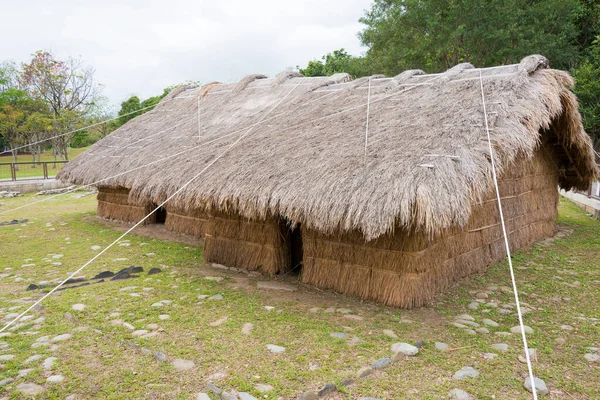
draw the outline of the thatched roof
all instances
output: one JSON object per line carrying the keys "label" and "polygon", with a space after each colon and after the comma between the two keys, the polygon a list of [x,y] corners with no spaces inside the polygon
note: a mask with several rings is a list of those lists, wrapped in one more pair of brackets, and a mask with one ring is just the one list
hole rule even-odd
{"label": "thatched roof", "polygon": [[[151,198],[156,204],[167,198],[251,127],[251,132],[173,200],[180,208],[205,207],[238,212],[247,217],[260,217],[271,214],[326,232],[360,229],[369,240],[402,225],[437,233],[448,227],[465,225],[471,213],[471,205],[493,186],[485,127],[479,78],[482,74],[495,157],[500,171],[521,157],[530,157],[544,139],[561,171],[560,186],[566,188],[586,189],[597,173],[589,136],[583,131],[575,97],[570,90],[574,80],[565,72],[547,68],[547,60],[541,56],[528,56],[520,64],[481,69],[463,63],[441,74],[426,74],[416,69],[388,79],[380,76],[352,80],[345,74],[310,79],[290,72],[270,79],[254,74],[235,84],[210,84],[201,88],[179,88],[170,93],[154,110],[134,119],[92,146],[89,150],[65,166],[58,178],[85,185],[177,153],[182,154],[100,183],[131,189],[132,198]],[[368,143],[364,141],[369,85],[370,91]]]}

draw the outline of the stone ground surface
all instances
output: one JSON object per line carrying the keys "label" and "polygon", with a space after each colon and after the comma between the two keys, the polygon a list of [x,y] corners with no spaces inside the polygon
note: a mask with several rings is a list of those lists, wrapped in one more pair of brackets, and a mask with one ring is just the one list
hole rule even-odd
{"label": "stone ground surface", "polygon": [[[260,399],[443,399],[531,399],[510,280],[505,264],[499,263],[484,273],[462,281],[428,307],[412,310],[397,310],[297,284],[292,276],[276,279],[205,264],[196,241],[176,237],[180,243],[162,242],[169,235],[162,230],[155,237],[129,235],[83,271],[69,288],[54,295],[0,335],[0,398],[89,398],[91,392],[95,398]],[[598,306],[600,298],[600,226],[569,204],[562,204],[559,233],[526,251],[514,253],[514,262],[530,346],[530,354],[540,389],[551,399],[600,399],[600,335]],[[82,265],[119,236],[125,226],[95,219],[91,214],[95,206],[94,196],[80,197],[72,194],[6,215],[6,219],[29,220],[22,224],[0,227],[0,323],[6,324],[25,310],[46,290]],[[109,270],[111,275],[134,264],[142,269],[127,269],[130,278],[96,283],[89,278]],[[35,200],[30,196],[0,200],[0,211]],[[141,233],[153,235],[151,226]],[[28,292],[29,285],[43,287]]]}

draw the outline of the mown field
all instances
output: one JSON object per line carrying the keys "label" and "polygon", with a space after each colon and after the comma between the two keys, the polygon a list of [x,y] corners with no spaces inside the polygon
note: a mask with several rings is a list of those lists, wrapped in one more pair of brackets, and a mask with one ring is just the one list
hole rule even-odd
{"label": "mown field", "polygon": [[[33,164],[24,164],[19,166],[19,172],[17,177],[43,176],[42,168]],[[0,165],[0,180],[5,179],[11,179],[11,174],[9,166]],[[72,159],[88,149],[87,148],[74,148],[69,150],[69,159]],[[54,159],[51,151],[46,151],[41,154],[40,161],[54,161]],[[17,157],[17,162],[23,162],[27,163],[31,162],[31,155],[27,154],[19,154]],[[0,164],[5,163],[13,163],[13,156],[10,154],[0,156]],[[64,164],[59,162],[54,169],[52,165],[49,168],[49,175],[54,175],[61,169]]]}
{"label": "mown field", "polygon": [[[22,390],[37,388],[37,398],[196,399],[200,392],[219,399],[206,385],[211,384],[230,393],[235,391],[266,399],[295,399],[307,391],[319,391],[326,383],[336,384],[337,390],[323,397],[329,399],[355,399],[363,397],[386,399],[446,399],[450,390],[458,388],[479,399],[530,399],[532,395],[522,387],[528,368],[518,359],[523,349],[519,334],[497,334],[517,325],[507,263],[494,264],[486,273],[461,281],[429,307],[412,310],[394,309],[302,285],[292,275],[279,279],[291,291],[258,289],[257,283],[274,279],[216,268],[203,263],[201,247],[152,239],[132,234],[101,256],[80,274],[88,279],[103,271],[141,265],[145,271],[130,279],[103,282],[66,290],[50,297],[24,321],[0,335],[0,399],[32,398]],[[550,399],[600,399],[600,361],[590,361],[600,344],[600,224],[563,199],[560,204],[559,235],[513,255],[526,324],[534,330],[529,336],[530,347],[535,348],[534,371],[547,383]],[[27,218],[27,223],[0,227],[0,321],[3,325],[41,296],[42,290],[25,291],[29,284],[53,284],[77,269],[97,253],[96,246],[103,248],[122,235],[122,229],[94,218],[95,198],[76,192],[0,216],[0,221]],[[359,379],[357,371],[391,355],[390,346],[398,342],[413,343],[424,341],[420,352]],[[0,200],[0,212],[39,199],[31,196]],[[453,380],[453,374],[467,365],[480,372],[476,378]],[[458,315],[469,314],[477,325],[463,328],[454,325]],[[281,354],[269,351],[268,344],[286,348]],[[437,350],[435,341],[449,345],[446,351]],[[493,344],[508,344],[506,352],[495,349]],[[161,268],[159,274],[147,275],[150,268]],[[496,322],[499,326],[485,325],[484,318]],[[467,306],[480,298],[477,310]]]}

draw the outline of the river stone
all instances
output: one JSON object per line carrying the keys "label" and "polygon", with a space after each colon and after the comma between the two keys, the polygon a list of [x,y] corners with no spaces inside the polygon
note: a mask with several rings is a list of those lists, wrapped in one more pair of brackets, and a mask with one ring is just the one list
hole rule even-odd
{"label": "river stone", "polygon": [[484,353],[483,356],[484,359],[489,360],[493,360],[497,355],[498,354],[492,353]]}
{"label": "river stone", "polygon": [[0,387],[6,386],[7,385],[15,381],[13,380],[15,379],[10,378],[6,378],[8,379],[0,380]]}
{"label": "river stone", "polygon": [[386,330],[388,329],[384,330],[383,329],[383,333],[387,336],[395,339],[397,338],[397,335],[391,330]]}
{"label": "river stone", "polygon": [[163,353],[158,351],[154,353],[154,356],[155,360],[162,362],[166,362],[167,360],[167,355]]}
{"label": "river stone", "polygon": [[70,308],[75,311],[83,311],[85,309],[85,305],[83,304],[75,304]]}
{"label": "river stone", "polygon": [[251,323],[245,323],[242,327],[242,334],[246,335],[250,335],[253,329],[253,324]]}
{"label": "river stone", "polygon": [[473,368],[468,366],[462,368],[454,374],[452,378],[455,380],[460,380],[468,378],[475,378],[479,376],[479,372]]}
{"label": "river stone", "polygon": [[255,397],[248,393],[244,392],[239,392],[238,395],[239,399],[242,400],[257,400]]}
{"label": "river stone", "polygon": [[370,367],[365,367],[361,369],[360,369],[357,374],[358,378],[362,378],[366,377],[370,375],[374,372],[372,368]]}
{"label": "river stone", "polygon": [[268,344],[267,347],[267,349],[273,353],[282,353],[286,351],[285,347],[278,346],[273,344]]}
{"label": "river stone", "polygon": [[500,351],[505,352],[507,351],[509,347],[508,344],[500,343],[495,343],[497,344],[492,344],[491,347],[496,350]]}
{"label": "river stone", "polygon": [[196,397],[196,400],[211,400],[209,396],[205,393],[198,393]]}
{"label": "river stone", "polygon": [[33,355],[26,359],[23,363],[26,364],[36,361],[40,360],[43,357],[40,355]]}
{"label": "river stone", "polygon": [[[511,327],[510,330],[513,333],[521,333],[521,327],[519,326],[513,326],[515,327]],[[531,334],[533,333],[533,329],[530,327],[526,325],[524,325],[523,328],[526,334]]]}
{"label": "river stone", "polygon": [[475,310],[479,307],[479,303],[477,302],[471,302],[467,307],[469,308],[467,309]]}
{"label": "river stone", "polygon": [[[536,390],[538,394],[548,394],[548,389],[544,381],[536,377],[534,377],[534,381]],[[524,382],[524,386],[529,392],[533,393],[533,390],[530,377],[527,377]]]}
{"label": "river stone", "polygon": [[10,355],[10,354],[8,355],[0,355],[0,361],[4,362],[5,361],[9,361],[15,358],[15,355]]}
{"label": "river stone", "polygon": [[113,272],[109,271],[104,271],[92,278],[93,280],[98,279],[112,278],[115,274]]}
{"label": "river stone", "polygon": [[391,352],[394,354],[399,354],[397,353],[407,356],[415,356],[419,352],[418,348],[410,344],[402,342],[398,342],[400,343],[396,343],[391,346]]}
{"label": "river stone", "polygon": [[478,328],[477,327],[476,332],[483,334],[488,334],[491,332],[486,328],[481,327],[483,328]]}
{"label": "river stone", "polygon": [[175,368],[179,371],[185,371],[190,369],[194,367],[195,363],[192,361],[180,359],[178,358],[179,359],[175,359],[172,363]]}
{"label": "river stone", "polygon": [[95,246],[91,246],[91,250],[96,251],[100,250],[101,248],[101,246],[97,245],[93,245]]}
{"label": "river stone", "polygon": [[16,389],[21,392],[27,395],[34,396],[44,391],[45,390],[43,387],[33,383],[25,383],[17,386]]}
{"label": "river stone", "polygon": [[448,344],[441,342],[435,342],[435,347],[436,349],[441,351],[445,351],[449,348]]}
{"label": "river stone", "polygon": [[57,358],[55,357],[50,357],[43,361],[43,368],[46,370],[51,370],[57,360]]}
{"label": "river stone", "polygon": [[300,400],[318,400],[319,396],[315,393],[311,391],[307,392],[305,392],[297,399]]}
{"label": "river stone", "polygon": [[452,390],[448,393],[448,397],[455,400],[469,400],[473,398],[468,394],[468,393],[461,389],[456,388]]}
{"label": "river stone", "polygon": [[215,393],[213,394],[219,395],[222,393],[222,389],[221,389],[213,384],[211,383],[209,383],[205,386],[205,390],[208,391]]}
{"label": "river stone", "polygon": [[341,332],[334,332],[329,335],[333,338],[340,339],[344,339],[348,337],[348,334]]}
{"label": "river stone", "polygon": [[152,268],[148,271],[147,275],[152,275],[157,274],[163,271],[159,268],[155,267],[153,268]]}
{"label": "river stone", "polygon": [[274,388],[273,386],[266,384],[256,384],[255,387],[255,389],[261,393],[264,393],[272,391]]}
{"label": "river stone", "polygon": [[159,316],[159,320],[166,320],[170,319],[170,315],[166,314],[162,314],[160,315]]}
{"label": "river stone", "polygon": [[600,355],[596,354],[588,353],[589,354],[585,354],[584,357],[587,361],[591,362],[595,362],[600,361]]}
{"label": "river stone", "polygon": [[321,388],[318,393],[319,397],[323,397],[327,395],[336,391],[337,391],[337,388],[335,384],[329,383],[328,383]]}
{"label": "river stone", "polygon": [[462,314],[454,318],[457,320],[474,321],[475,321],[475,318],[468,314]]}
{"label": "river stone", "polygon": [[222,300],[223,298],[222,294],[216,294],[218,295],[214,295],[210,297],[208,297],[208,300]]}
{"label": "river stone", "polygon": [[490,326],[493,327],[498,327],[499,325],[498,323],[490,319],[483,319],[482,321],[484,325]]}
{"label": "river stone", "polygon": [[50,383],[58,383],[63,381],[64,379],[65,378],[61,375],[53,375],[49,377],[48,377],[46,381]]}
{"label": "river stone", "polygon": [[373,369],[381,369],[385,368],[391,364],[391,360],[388,358],[381,358],[373,363],[372,366]]}
{"label": "river stone", "polygon": [[132,336],[134,336],[139,337],[144,335],[148,333],[150,331],[146,330],[136,330],[132,332]]}

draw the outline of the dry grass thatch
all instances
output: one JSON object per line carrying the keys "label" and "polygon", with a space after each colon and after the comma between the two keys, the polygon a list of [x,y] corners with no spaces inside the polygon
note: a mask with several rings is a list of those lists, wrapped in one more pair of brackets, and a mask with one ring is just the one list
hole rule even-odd
{"label": "dry grass thatch", "polygon": [[210,217],[206,232],[205,242],[203,254],[206,262],[215,262],[252,271],[258,270],[271,274],[289,271],[290,266],[287,246],[278,218],[271,217],[261,221],[253,221],[237,216],[220,213],[214,213]]}
{"label": "dry grass thatch", "polygon": [[171,93],[152,111],[136,118],[94,145],[62,169],[58,178],[75,183],[90,183],[140,166],[186,149],[190,151],[169,160],[110,179],[102,185],[130,188],[130,200],[150,199],[157,204],[182,186],[293,90],[290,95],[230,151],[171,201],[175,207],[186,210],[203,209],[234,213],[253,220],[265,219],[269,215],[276,215],[320,233],[360,232],[368,241],[401,228],[424,233],[431,238],[448,229],[468,225],[477,203],[493,188],[478,76],[482,73],[497,167],[503,172],[522,159],[531,158],[545,136],[560,174],[558,183],[564,188],[586,188],[597,173],[589,138],[583,130],[569,74],[547,68],[542,56],[530,56],[517,65],[480,69],[463,63],[442,74],[429,75],[410,70],[394,78],[371,78],[369,134],[365,161],[365,129],[368,80],[348,81],[348,75],[307,79],[289,74],[268,80],[254,74],[236,84],[213,84],[208,88],[180,89]]}
{"label": "dry grass thatch", "polygon": [[209,219],[209,215],[203,210],[187,210],[175,207],[174,205],[167,203],[165,206],[167,212],[165,224],[166,229],[172,231],[183,233],[192,236],[202,238],[205,236]]}
{"label": "dry grass thatch", "polygon": [[[148,214],[152,209],[149,203],[139,202],[134,202],[129,199],[129,189],[123,188],[99,187],[97,196],[98,202],[97,215],[106,219],[127,222],[138,222]],[[148,218],[143,224],[147,224],[152,222],[152,218]]]}
{"label": "dry grass thatch", "polygon": [[[393,234],[386,234],[366,243],[359,232],[329,235],[311,230],[303,230],[304,265],[302,273],[302,282],[398,307],[409,308],[426,304],[455,281],[478,271],[506,256],[495,193],[491,190],[474,208],[466,229],[455,228],[431,240],[424,232],[413,232],[399,229]],[[545,147],[535,152],[534,158],[526,160],[506,170],[501,183],[502,202],[511,249],[520,249],[541,238],[551,236],[555,230],[554,220],[557,213],[558,194],[556,188],[558,181],[558,171]]]}

